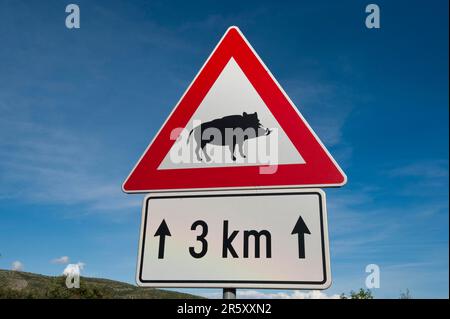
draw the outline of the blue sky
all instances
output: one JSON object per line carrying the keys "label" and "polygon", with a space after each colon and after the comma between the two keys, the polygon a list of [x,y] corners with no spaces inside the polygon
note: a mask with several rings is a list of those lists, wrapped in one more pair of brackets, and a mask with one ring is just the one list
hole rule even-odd
{"label": "blue sky", "polygon": [[[365,1],[266,2],[262,1],[179,1],[76,1],[81,10],[81,29],[65,29],[65,1],[2,1],[0,7],[0,267],[8,270],[14,261],[20,261],[26,271],[55,275],[62,273],[64,266],[50,261],[68,255],[72,262],[85,262],[84,275],[134,282],[142,195],[124,195],[120,185],[229,25],[238,25],[241,30],[347,174],[349,183],[343,188],[327,190],[333,286],[325,292],[328,296],[364,287],[366,264],[376,263],[381,267],[381,288],[372,290],[376,297],[397,298],[407,287],[414,297],[448,297],[449,182],[448,17],[448,1],[375,1],[381,7],[381,30],[365,29]],[[247,296],[292,296],[292,291],[246,291]],[[209,296],[217,296],[220,290],[188,290]]]}

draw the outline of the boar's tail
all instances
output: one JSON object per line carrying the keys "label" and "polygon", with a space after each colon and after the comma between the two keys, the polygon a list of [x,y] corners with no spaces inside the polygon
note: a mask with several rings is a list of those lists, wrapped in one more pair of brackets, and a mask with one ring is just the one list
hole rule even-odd
{"label": "boar's tail", "polygon": [[188,144],[189,143],[189,139],[191,135],[195,128],[191,130],[188,136],[186,144],[187,143]]}

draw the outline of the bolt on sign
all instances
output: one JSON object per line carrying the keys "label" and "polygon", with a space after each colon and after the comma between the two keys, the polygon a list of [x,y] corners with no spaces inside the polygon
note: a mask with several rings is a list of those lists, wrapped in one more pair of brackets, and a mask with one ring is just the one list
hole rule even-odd
{"label": "bolt on sign", "polygon": [[129,193],[150,193],[144,200],[136,280],[139,286],[160,287],[286,288],[305,289],[326,289],[331,283],[325,192],[314,187],[333,187],[345,185],[347,178],[342,170],[237,27],[230,27],[220,41],[122,185],[123,191]]}

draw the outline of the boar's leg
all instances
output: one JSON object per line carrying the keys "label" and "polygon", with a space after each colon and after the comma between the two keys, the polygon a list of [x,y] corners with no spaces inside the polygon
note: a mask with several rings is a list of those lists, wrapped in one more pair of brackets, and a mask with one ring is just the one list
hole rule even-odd
{"label": "boar's leg", "polygon": [[207,153],[205,148],[207,143],[206,141],[202,141],[201,144],[201,148],[205,158],[207,162],[211,161],[211,159]]}
{"label": "boar's leg", "polygon": [[199,143],[196,144],[196,148],[195,150],[196,156],[198,161],[202,161],[202,159],[200,155],[200,147]]}
{"label": "boar's leg", "polygon": [[201,127],[196,127],[190,131],[188,138],[188,142],[189,142],[189,138],[192,133],[195,133],[193,134],[193,138],[195,141],[195,146],[196,144],[195,150],[195,154],[197,158],[198,161],[202,161],[202,159],[200,155],[200,151],[201,133]]}
{"label": "boar's leg", "polygon": [[198,161],[202,161],[202,159],[200,155],[200,151],[201,137],[201,133],[199,129],[194,128],[194,136],[196,144],[195,153]]}
{"label": "boar's leg", "polygon": [[239,151],[241,157],[246,158],[246,156],[243,151],[243,142],[239,142],[241,143],[238,143]]}
{"label": "boar's leg", "polygon": [[236,158],[234,154],[236,144],[233,143],[228,145],[231,153],[232,159],[234,161],[236,161]]}

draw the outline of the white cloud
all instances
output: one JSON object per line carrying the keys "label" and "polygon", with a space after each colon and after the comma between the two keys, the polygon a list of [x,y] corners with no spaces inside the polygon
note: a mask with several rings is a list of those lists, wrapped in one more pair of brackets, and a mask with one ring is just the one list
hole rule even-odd
{"label": "white cloud", "polygon": [[281,292],[271,293],[255,290],[245,290],[239,291],[238,289],[237,294],[237,298],[260,299],[339,299],[339,295],[328,295],[325,293],[317,290],[307,291],[303,291],[295,290],[291,292]]}
{"label": "white cloud", "polygon": [[63,275],[66,276],[71,275],[75,275],[75,274],[79,275],[84,268],[86,264],[82,262],[79,262],[75,264],[68,264],[65,268],[63,272]]}
{"label": "white cloud", "polygon": [[[338,294],[328,295],[326,293],[316,290],[306,291],[302,291],[296,290],[292,291],[266,292],[261,290],[257,290],[237,289],[237,298],[252,299],[338,299],[341,297]],[[198,294],[208,298],[222,298],[222,292],[208,292],[204,293]]]}
{"label": "white cloud", "polygon": [[63,257],[56,258],[51,261],[52,263],[59,264],[65,264],[69,263],[69,259],[70,260],[68,256],[61,256]]}
{"label": "white cloud", "polygon": [[24,264],[22,262],[18,261],[14,261],[12,264],[11,269],[14,271],[23,271],[24,268]]}

